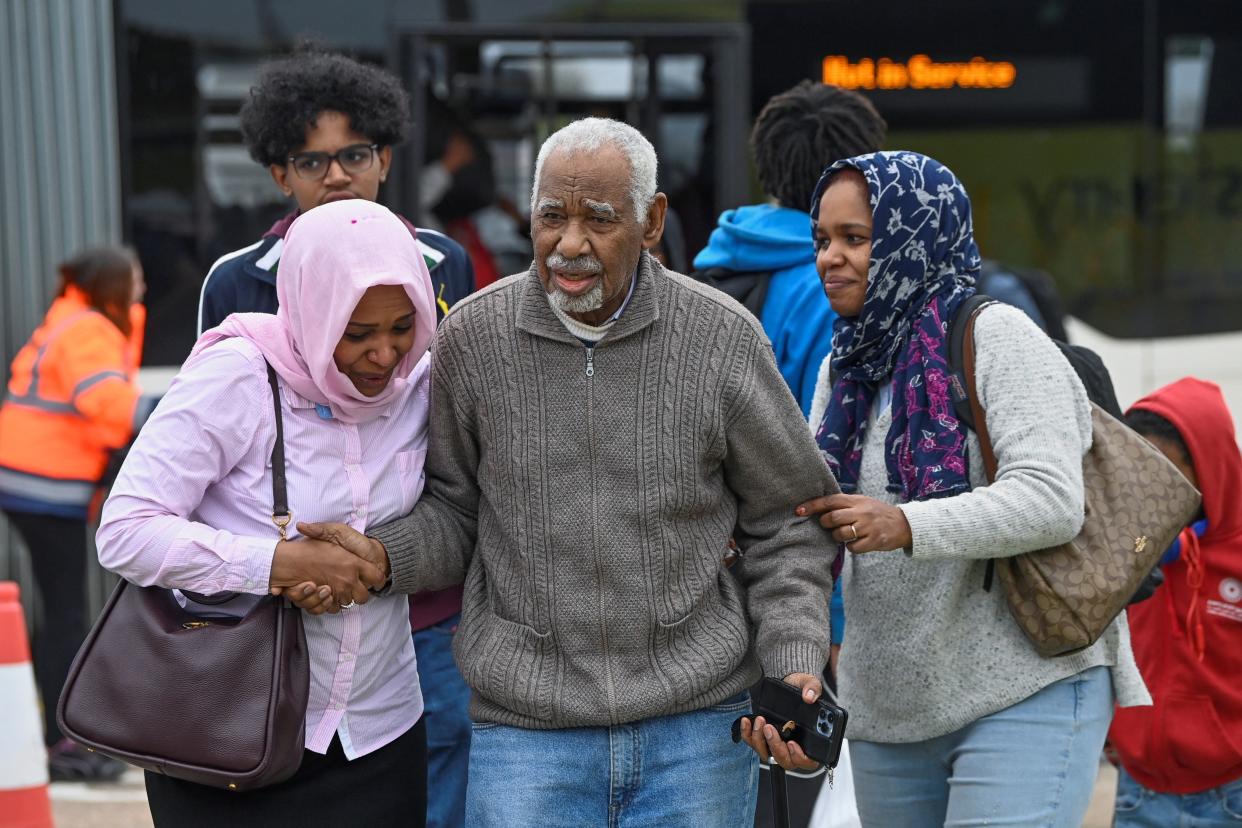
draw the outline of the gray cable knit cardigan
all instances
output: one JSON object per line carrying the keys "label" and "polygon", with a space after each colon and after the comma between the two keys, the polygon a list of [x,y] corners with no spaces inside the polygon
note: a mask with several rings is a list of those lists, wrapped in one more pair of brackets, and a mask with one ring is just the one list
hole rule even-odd
{"label": "gray cable knit cardigan", "polygon": [[[897,551],[848,555],[842,575],[846,622],[839,668],[840,699],[850,713],[849,737],[880,742],[914,742],[937,737],[1018,702],[1050,684],[1094,666],[1109,665],[1116,697],[1122,707],[1152,703],[1134,660],[1124,612],[1094,645],[1075,654],[1049,659],[1040,657],[1012,619],[1001,587],[983,591],[985,559],[1013,555],[1066,542],[1078,533],[1083,519],[1082,458],[1091,443],[1090,409],[1082,384],[1057,348],[1022,312],[1003,304],[985,308],[976,322],[977,386],[999,465],[997,482],[987,486],[976,436],[968,436],[969,476],[974,490],[954,497],[899,504],[913,531],[912,555]],[[888,410],[873,413],[864,444],[858,493],[895,504],[899,496],[887,491],[884,441],[892,418]],[[822,366],[810,417],[818,425],[830,396],[827,359]]]}
{"label": "gray cable knit cardigan", "polygon": [[[442,323],[434,344],[426,492],[409,517],[370,531],[389,551],[394,589],[410,593],[464,582],[463,618],[453,647],[472,693],[471,717],[530,728],[601,726],[702,708],[746,690],[761,674],[819,673],[828,648],[829,565],[837,547],[815,521],[793,516],[796,503],[837,489],[774,362],[772,351],[757,322],[727,295],[666,270],[644,253],[634,293],[624,314],[593,349],[571,335],[553,313],[535,270],[505,279],[459,303]],[[720,562],[731,533],[748,554],[740,567],[727,571]]]}

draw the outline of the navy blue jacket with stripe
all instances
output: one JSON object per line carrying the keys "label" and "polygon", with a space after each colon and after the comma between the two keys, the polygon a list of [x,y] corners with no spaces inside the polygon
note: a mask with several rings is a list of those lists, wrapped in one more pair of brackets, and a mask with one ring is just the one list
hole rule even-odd
{"label": "navy blue jacket with stripe", "polygon": [[[283,246],[284,236],[296,215],[296,211],[277,221],[258,242],[225,255],[216,261],[209,271],[202,286],[198,315],[198,333],[216,326],[232,313],[243,312],[275,313],[278,307],[276,284],[277,267]],[[403,222],[415,233],[417,243],[427,263],[436,297],[439,319],[454,304],[474,290],[474,276],[472,264],[464,249],[452,239],[436,231],[414,227],[402,217]]]}

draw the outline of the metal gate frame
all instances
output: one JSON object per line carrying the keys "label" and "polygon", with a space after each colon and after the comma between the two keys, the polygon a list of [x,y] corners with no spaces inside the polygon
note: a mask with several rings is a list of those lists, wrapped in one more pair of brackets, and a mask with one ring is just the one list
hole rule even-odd
{"label": "metal gate frame", "polygon": [[[714,209],[716,214],[751,200],[749,176],[739,176],[737,171],[749,169],[748,137],[750,126],[749,25],[742,23],[538,23],[493,24],[470,22],[438,24],[418,24],[397,28],[391,36],[390,68],[410,87],[414,127],[410,140],[397,150],[399,161],[396,174],[390,181],[390,202],[408,215],[418,215],[419,171],[425,154],[426,88],[419,78],[419,66],[432,41],[529,40],[542,42],[544,58],[551,57],[551,42],[564,40],[629,41],[641,48],[645,41],[683,40],[701,47],[704,41],[710,42],[713,65],[713,109],[715,163],[713,173],[716,186]],[[549,94],[541,114],[545,121],[556,117],[555,98]]]}

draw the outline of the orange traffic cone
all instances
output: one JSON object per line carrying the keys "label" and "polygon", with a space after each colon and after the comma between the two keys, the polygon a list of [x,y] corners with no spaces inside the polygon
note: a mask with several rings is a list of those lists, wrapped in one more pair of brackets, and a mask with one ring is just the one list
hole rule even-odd
{"label": "orange traffic cone", "polygon": [[48,789],[47,755],[43,740],[41,721],[18,585],[12,582],[0,582],[0,710],[4,711],[5,726],[0,734],[0,823],[7,828],[52,828],[53,824]]}

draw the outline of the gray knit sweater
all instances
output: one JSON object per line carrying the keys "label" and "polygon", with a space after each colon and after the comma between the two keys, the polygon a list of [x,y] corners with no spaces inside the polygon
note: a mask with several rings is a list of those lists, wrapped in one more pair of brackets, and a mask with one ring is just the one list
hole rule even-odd
{"label": "gray knit sweater", "polygon": [[[535,271],[509,277],[459,303],[440,327],[434,346],[426,493],[407,518],[372,531],[389,551],[394,589],[407,593],[464,583],[463,618],[453,648],[472,690],[471,717],[530,728],[600,726],[702,708],[747,689],[761,674],[817,673],[826,661],[829,566],[836,546],[815,521],[793,517],[795,503],[838,489],[815,448],[758,323],[728,296],[665,269],[644,253],[635,290],[626,311],[594,348],[587,348],[555,317]],[[731,534],[747,552],[743,563],[729,571],[720,562]]]}
{"label": "gray knit sweater", "polygon": [[[1073,655],[1048,659],[1040,657],[1012,619],[1002,589],[982,590],[986,558],[1018,554],[1066,542],[1079,532],[1083,518],[1082,458],[1091,443],[1090,409],[1083,386],[1055,345],[1019,310],[997,304],[984,310],[976,322],[977,385],[999,466],[997,481],[988,487],[976,436],[967,437],[972,491],[955,497],[901,504],[913,534],[912,555],[897,551],[848,555],[842,576],[847,625],[838,669],[842,703],[850,712],[849,737],[880,742],[913,742],[940,736],[1024,699],[1053,682],[1098,665],[1110,665],[1116,697],[1122,706],[1151,703],[1135,664],[1124,612],[1094,645]],[[888,492],[884,445],[892,414],[872,411],[864,446],[858,493],[897,504],[899,495]],[[819,423],[830,391],[825,360],[811,413],[811,423]]]}

